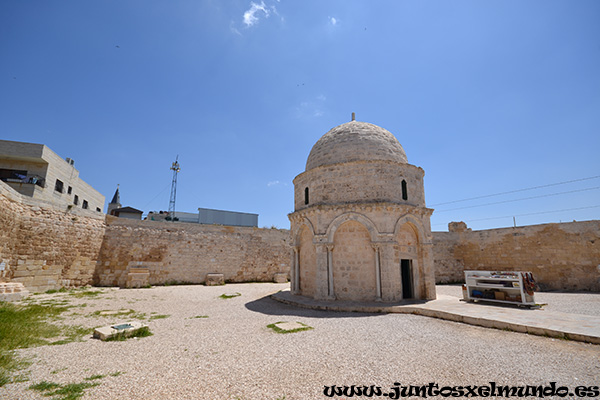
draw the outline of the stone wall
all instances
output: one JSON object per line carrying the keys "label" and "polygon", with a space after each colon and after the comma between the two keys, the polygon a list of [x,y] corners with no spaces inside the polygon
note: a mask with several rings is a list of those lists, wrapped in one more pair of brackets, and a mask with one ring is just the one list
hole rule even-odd
{"label": "stone wall", "polygon": [[93,211],[80,210],[61,211],[49,204],[38,202],[21,195],[0,181],[0,261],[3,265],[0,271],[0,279],[22,284],[31,292],[39,292],[60,287],[78,286],[91,284],[104,234],[104,216]]}
{"label": "stone wall", "polygon": [[[298,175],[294,180],[295,211],[318,205],[328,205],[352,203],[388,202],[416,206],[425,206],[423,180],[424,172],[421,168],[408,164],[400,164],[389,161],[355,161],[357,162],[321,166],[307,171]],[[406,181],[407,191],[407,200],[402,199],[402,180]],[[309,188],[309,203],[305,203],[305,188]]]}
{"label": "stone wall", "polygon": [[465,223],[454,223],[449,226],[450,232],[433,232],[436,279],[437,283],[464,281],[463,270],[511,270],[532,271],[541,290],[581,290],[600,291],[600,220],[589,221],[555,224],[546,224],[521,227],[474,231],[467,229]]}
{"label": "stone wall", "polygon": [[[285,230],[219,226],[117,219],[79,208],[60,210],[48,203],[33,200],[16,192],[0,181],[0,281],[21,282],[31,292],[95,283],[103,285],[126,285],[132,271],[137,271],[152,284],[179,282],[202,283],[207,273],[222,273],[226,280],[233,282],[256,281],[272,281],[276,273],[289,273],[291,261],[289,231]],[[470,231],[463,223],[452,224],[450,232],[433,232],[433,249],[437,283],[463,281],[463,270],[525,270],[533,272],[542,290],[588,290],[600,292],[600,220],[476,231]],[[396,258],[382,251],[382,262],[396,262]],[[385,221],[374,220],[388,231],[394,231]],[[317,223],[315,227],[318,232],[326,228]]]}
{"label": "stone wall", "polygon": [[100,255],[100,260],[96,273],[96,283],[105,286],[126,286],[128,278],[132,273],[132,269],[149,271],[148,284],[183,283],[203,283],[208,273],[219,273],[224,275],[224,279],[229,282],[273,281],[276,273],[289,273],[290,251],[288,241],[289,234],[288,230],[194,224],[151,221],[138,221],[106,216],[107,227]]}
{"label": "stone wall", "polygon": [[289,231],[285,230],[162,222],[126,220],[79,208],[60,209],[50,203],[29,198],[18,193],[0,180],[0,281],[21,282],[30,292],[41,292],[51,289],[92,284],[126,286],[132,270],[137,272],[133,280],[137,281],[147,273],[147,281],[152,284],[172,282],[203,283],[207,273],[222,273],[227,281],[236,282],[259,281],[273,281],[276,273],[288,274],[290,257],[288,242]]}

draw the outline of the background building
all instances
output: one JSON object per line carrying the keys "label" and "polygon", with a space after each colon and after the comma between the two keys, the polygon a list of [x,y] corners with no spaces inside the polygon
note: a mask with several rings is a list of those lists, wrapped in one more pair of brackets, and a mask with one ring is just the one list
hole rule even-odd
{"label": "background building", "polygon": [[[176,222],[182,222],[206,224],[254,227],[258,227],[258,214],[220,210],[202,208],[198,208],[198,213],[176,212],[174,214]],[[158,212],[150,212],[147,217],[148,220],[161,221],[167,220],[168,215],[168,211],[162,211]]]}
{"label": "background building", "polygon": [[76,207],[97,212],[102,212],[106,198],[79,177],[79,172],[74,166],[74,160],[69,158],[63,159],[46,146],[42,144],[38,144],[0,140],[0,179],[20,194],[31,197],[36,200],[49,203],[59,207]]}

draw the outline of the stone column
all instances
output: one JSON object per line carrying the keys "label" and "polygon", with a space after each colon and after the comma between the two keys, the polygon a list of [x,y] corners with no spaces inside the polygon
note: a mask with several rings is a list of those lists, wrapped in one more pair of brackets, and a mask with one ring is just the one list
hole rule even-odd
{"label": "stone column", "polygon": [[328,262],[329,256],[328,251],[326,245],[319,243],[315,243],[316,255],[316,280],[317,284],[315,294],[315,299],[321,300],[325,300],[329,299],[328,292],[329,294],[329,279]]}
{"label": "stone column", "polygon": [[385,241],[387,242],[378,243],[379,251],[380,272],[381,280],[381,292],[382,300],[387,302],[401,300],[401,293],[400,270],[399,264],[395,260],[395,243],[391,241]]}
{"label": "stone column", "polygon": [[424,282],[425,292],[422,296],[422,298],[428,300],[432,300],[436,299],[435,276],[434,262],[433,251],[433,244],[431,239],[423,243],[422,250],[423,273],[424,275],[422,278]]}
{"label": "stone column", "polygon": [[381,271],[380,258],[380,249],[379,245],[375,244],[372,244],[372,246],[375,251],[375,264],[376,286],[376,301],[381,301],[382,299]]}
{"label": "stone column", "polygon": [[328,287],[328,299],[335,299],[334,287],[333,276],[333,254],[332,256],[334,245],[329,243],[326,247],[327,247],[327,265]]}
{"label": "stone column", "polygon": [[292,289],[292,294],[300,294],[300,281],[299,268],[300,270],[299,263],[299,247],[294,245],[293,250],[294,254],[293,259],[293,267],[292,272],[293,270]]}

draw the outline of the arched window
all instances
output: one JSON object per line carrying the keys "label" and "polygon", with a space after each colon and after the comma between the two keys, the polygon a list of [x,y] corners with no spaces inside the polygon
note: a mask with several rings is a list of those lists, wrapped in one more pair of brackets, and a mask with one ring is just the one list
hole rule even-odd
{"label": "arched window", "polygon": [[304,201],[305,205],[309,204],[309,189],[310,188],[306,187],[304,193]]}
{"label": "arched window", "polygon": [[405,180],[402,180],[401,186],[402,188],[402,198],[403,200],[407,200],[408,198],[407,188],[407,184]]}

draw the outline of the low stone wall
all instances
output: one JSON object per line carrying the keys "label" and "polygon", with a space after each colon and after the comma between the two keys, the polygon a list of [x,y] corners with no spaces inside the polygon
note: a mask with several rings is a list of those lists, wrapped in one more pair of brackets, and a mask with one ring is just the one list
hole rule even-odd
{"label": "low stone wall", "polygon": [[450,232],[433,232],[436,281],[439,283],[464,281],[463,270],[511,270],[532,271],[541,290],[586,290],[600,292],[600,220],[555,224],[546,224],[521,227],[474,231],[467,229],[463,222],[450,224]]}
{"label": "low stone wall", "polygon": [[288,230],[194,224],[151,221],[140,221],[123,219],[107,216],[107,226],[95,278],[96,284],[106,286],[127,286],[128,278],[132,270],[138,271],[143,268],[149,272],[148,283],[152,285],[171,283],[204,283],[208,273],[222,273],[226,282],[273,281],[277,273],[289,273],[290,252],[288,242],[289,234]]}

